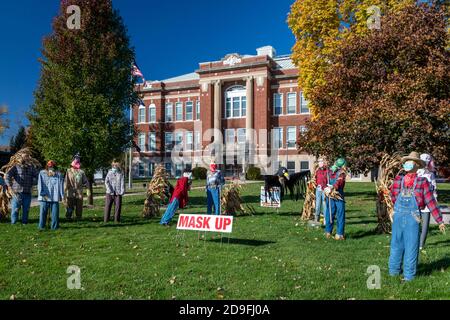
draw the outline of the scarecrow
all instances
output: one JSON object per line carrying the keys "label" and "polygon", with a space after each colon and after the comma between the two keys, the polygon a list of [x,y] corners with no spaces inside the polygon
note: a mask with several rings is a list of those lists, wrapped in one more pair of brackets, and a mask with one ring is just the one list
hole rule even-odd
{"label": "scarecrow", "polygon": [[5,186],[7,189],[4,197],[2,196],[2,208],[7,207],[10,198],[12,211],[11,216],[11,223],[16,224],[19,218],[19,213],[22,208],[22,224],[27,224],[32,195],[32,188],[37,184],[37,180],[41,166],[39,162],[32,157],[32,151],[28,147],[20,150],[12,156],[9,163],[2,168],[2,171],[5,172]]}
{"label": "scarecrow", "polygon": [[445,233],[445,226],[432,189],[428,180],[424,177],[420,177],[417,173],[418,170],[425,167],[425,162],[419,156],[418,152],[412,152],[407,156],[402,158],[403,169],[407,173],[397,175],[391,188],[391,196],[394,208],[389,264],[389,272],[391,276],[395,276],[400,275],[403,262],[403,281],[410,281],[415,278],[418,260],[421,212],[427,206],[435,220],[439,225],[441,232]]}
{"label": "scarecrow", "polygon": [[173,193],[168,206],[165,213],[162,218],[160,222],[161,225],[168,226],[173,217],[178,209],[178,208],[182,209],[185,208],[188,202],[188,192],[190,189],[192,181],[192,173],[188,172],[184,172],[182,178],[178,179]]}
{"label": "scarecrow", "polygon": [[207,197],[207,214],[212,214],[212,208],[214,205],[214,211],[215,215],[221,215],[221,190],[225,182],[225,181],[221,172],[218,168],[217,164],[211,163],[210,167],[210,171],[207,177],[207,183],[206,187]]}
{"label": "scarecrow", "polygon": [[71,220],[74,210],[76,213],[76,219],[80,221],[82,217],[83,205],[83,187],[88,187],[87,192],[88,197],[90,193],[89,186],[89,182],[85,173],[81,168],[80,158],[76,155],[73,161],[72,160],[71,168],[68,169],[65,178],[65,187],[64,189],[67,203],[66,216],[67,220]]}
{"label": "scarecrow", "polygon": [[331,173],[326,160],[324,157],[318,159],[318,167],[315,173],[316,188],[315,199],[316,199],[315,206],[315,222],[319,222],[321,213],[325,212],[325,195],[323,191],[327,186],[329,182],[329,177]]}
{"label": "scarecrow", "polygon": [[64,200],[64,179],[62,174],[58,170],[55,161],[50,160],[47,164],[45,170],[43,170],[39,173],[38,184],[38,200],[40,203],[40,208],[39,229],[44,231],[47,220],[48,211],[51,210],[51,229],[55,230],[59,228],[59,202]]}
{"label": "scarecrow", "polygon": [[335,240],[344,240],[345,222],[345,210],[344,191],[346,175],[346,160],[343,158],[339,158],[331,168],[328,179],[328,184],[323,191],[326,197],[325,220],[325,229],[327,238],[331,238],[331,234],[334,226],[334,220],[337,219],[337,231],[335,236]]}

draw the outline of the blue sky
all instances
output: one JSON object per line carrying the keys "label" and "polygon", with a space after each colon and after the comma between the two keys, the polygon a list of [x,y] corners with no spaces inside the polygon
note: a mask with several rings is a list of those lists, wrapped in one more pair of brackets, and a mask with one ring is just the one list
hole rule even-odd
{"label": "blue sky", "polygon": [[[295,40],[286,23],[287,15],[294,0],[194,0],[190,1],[174,0],[148,0],[144,1],[124,0],[113,0],[114,7],[119,10],[127,27],[139,66],[148,80],[159,80],[195,71],[198,67],[198,63],[220,59],[228,53],[255,54],[256,48],[266,45],[273,45],[279,54],[289,54]],[[19,2],[13,1],[0,1],[0,105],[6,104],[9,109],[8,119],[10,127],[0,138],[0,145],[9,144],[9,139],[17,132],[18,126],[28,124],[25,114],[33,102],[33,94],[39,77],[40,67],[38,60],[43,36],[50,33],[52,19],[58,12],[59,0],[23,0]]]}

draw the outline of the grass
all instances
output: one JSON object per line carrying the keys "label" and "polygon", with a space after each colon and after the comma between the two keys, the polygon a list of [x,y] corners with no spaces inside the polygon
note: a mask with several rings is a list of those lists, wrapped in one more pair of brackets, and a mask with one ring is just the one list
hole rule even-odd
{"label": "grass", "polygon": [[[420,257],[418,276],[412,283],[401,283],[399,278],[389,278],[387,269],[390,236],[373,234],[376,224],[374,186],[369,183],[347,183],[347,208],[346,241],[338,242],[323,238],[323,230],[310,227],[299,220],[302,202],[285,201],[279,212],[259,207],[259,185],[245,185],[243,198],[257,209],[257,215],[236,218],[233,233],[221,240],[211,234],[199,240],[197,232],[177,232],[175,227],[165,228],[158,224],[158,219],[144,220],[139,216],[143,206],[143,195],[124,198],[123,223],[119,225],[101,223],[103,200],[96,200],[96,208],[84,211],[84,221],[77,223],[61,222],[61,229],[55,232],[37,230],[37,208],[32,208],[31,223],[26,226],[0,223],[0,299],[9,299],[12,294],[17,299],[218,299],[218,288],[223,288],[224,299],[450,299],[450,241],[449,236],[440,234],[435,226],[431,227],[426,250]],[[184,213],[205,213],[205,199],[203,190],[193,190],[190,195],[190,206]],[[375,264],[381,268],[381,290],[367,290],[367,268]],[[68,290],[66,285],[69,275],[65,272],[70,265],[80,266],[82,290]],[[439,185],[440,199],[450,203],[450,185]]]}

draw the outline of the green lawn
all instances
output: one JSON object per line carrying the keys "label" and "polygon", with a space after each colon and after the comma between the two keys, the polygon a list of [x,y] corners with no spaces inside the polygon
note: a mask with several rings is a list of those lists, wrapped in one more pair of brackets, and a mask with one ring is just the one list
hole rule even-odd
{"label": "green lawn", "polygon": [[[25,226],[0,223],[0,299],[9,299],[12,294],[19,299],[218,299],[218,288],[223,288],[224,299],[450,299],[450,243],[449,232],[442,236],[433,225],[428,239],[426,253],[421,253],[418,278],[410,283],[401,283],[399,278],[389,278],[387,271],[390,236],[373,234],[376,225],[374,185],[369,183],[347,183],[347,240],[342,242],[324,239],[323,230],[310,227],[299,220],[302,202],[285,201],[278,213],[272,210],[259,208],[259,185],[245,186],[243,199],[257,208],[257,215],[240,217],[235,220],[234,231],[229,239],[224,235],[223,242],[212,234],[206,234],[206,241],[198,238],[198,232],[177,232],[175,227],[165,228],[159,225],[157,220],[144,220],[139,216],[143,206],[143,196],[125,198],[123,224],[102,225],[102,201],[96,201],[96,209],[85,211],[84,221],[80,223],[67,223],[62,219],[60,231],[37,232],[37,208],[32,208],[32,224]],[[205,197],[202,190],[191,191],[190,207],[184,213],[205,213]],[[72,265],[80,266],[82,290],[68,290],[66,269]],[[372,265],[381,267],[381,290],[367,290],[367,268]],[[450,185],[439,185],[441,202],[450,203]]]}

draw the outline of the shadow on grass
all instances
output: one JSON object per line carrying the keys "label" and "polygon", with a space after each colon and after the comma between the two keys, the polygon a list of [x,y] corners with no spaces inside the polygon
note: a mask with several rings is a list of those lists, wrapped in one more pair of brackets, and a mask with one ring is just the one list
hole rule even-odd
{"label": "shadow on grass", "polygon": [[425,276],[429,275],[435,271],[441,271],[442,269],[445,270],[450,267],[450,257],[446,257],[439,260],[430,263],[424,264],[419,264],[418,270],[417,274],[423,276],[421,275]]}
{"label": "shadow on grass", "polygon": [[222,244],[233,244],[249,246],[253,246],[255,247],[267,245],[277,243],[274,241],[254,240],[252,239],[240,239],[234,238],[222,237],[222,239],[218,238],[220,239],[206,240],[209,242],[214,242],[218,243],[222,242]]}
{"label": "shadow on grass", "polygon": [[450,203],[450,190],[443,190],[438,188],[438,198],[440,203]]}
{"label": "shadow on grass", "polygon": [[[450,239],[448,240],[440,241],[430,244],[429,244],[426,246],[439,247],[450,246]],[[440,245],[441,244],[443,245]]]}
{"label": "shadow on grass", "polygon": [[350,233],[348,234],[348,238],[353,239],[359,239],[372,236],[378,235],[378,234],[374,227],[373,229],[366,231],[359,231],[354,233]]}

